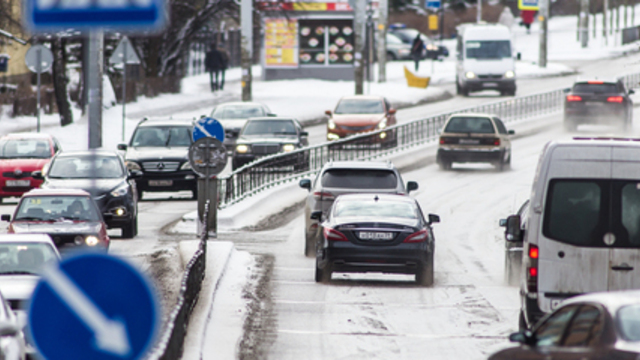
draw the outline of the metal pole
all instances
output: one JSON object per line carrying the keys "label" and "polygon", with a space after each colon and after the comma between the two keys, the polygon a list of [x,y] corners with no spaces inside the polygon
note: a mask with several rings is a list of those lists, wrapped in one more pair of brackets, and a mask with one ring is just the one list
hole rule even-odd
{"label": "metal pole", "polygon": [[[477,23],[478,23],[482,21],[482,0],[477,0],[477,20],[476,18]],[[545,0],[541,0],[543,1]]]}
{"label": "metal pole", "polygon": [[580,0],[580,17],[579,30],[581,46],[583,48],[588,48],[589,32],[589,28],[588,30],[589,22],[589,0]]}
{"label": "metal pole", "polygon": [[102,126],[102,86],[103,64],[103,30],[91,30],[89,36],[88,54],[84,57],[88,62],[86,68],[88,72],[87,80],[88,78],[89,118],[89,124],[88,128],[89,132],[89,138],[88,145],[89,149],[98,148],[102,146],[102,138],[101,134]]}
{"label": "metal pole", "polygon": [[540,37],[539,60],[539,67],[546,68],[547,62],[547,44],[548,26],[549,4],[548,0],[541,0],[540,2],[539,17],[541,29]]}
{"label": "metal pole", "polygon": [[365,45],[364,32],[366,17],[365,11],[366,9],[366,0],[355,0],[354,15],[354,48],[355,46],[354,65],[355,94],[359,95],[363,94],[364,73],[363,60],[364,62],[363,54]]}
{"label": "metal pole", "polygon": [[242,101],[252,101],[252,75],[251,70],[253,54],[253,0],[241,0],[241,44],[242,48],[241,53],[242,83]]}
{"label": "metal pole", "polygon": [[608,45],[608,41],[607,22],[607,17],[609,4],[608,0],[604,0],[603,7],[603,34],[605,42],[605,45]]}
{"label": "metal pole", "polygon": [[369,84],[374,80],[374,72],[373,68],[374,60],[374,38],[373,40],[374,32],[374,25],[372,15],[370,11],[369,12],[367,22],[367,29],[368,51],[367,72]]}
{"label": "metal pole", "polygon": [[36,51],[36,57],[37,63],[36,67],[37,73],[37,111],[36,109],[37,115],[37,131],[39,134],[40,130],[41,118],[41,113],[40,109],[41,105],[41,83],[42,61],[42,55],[41,50],[39,47]]}
{"label": "metal pole", "polygon": [[382,83],[386,82],[386,59],[387,51],[386,40],[388,17],[388,0],[379,0],[379,5],[378,12],[379,10],[378,33],[378,82]]}
{"label": "metal pole", "polygon": [[[122,142],[125,142],[125,130],[126,108],[126,98],[127,76],[127,50],[128,46],[125,42],[123,52],[123,72],[122,99],[123,103],[122,108]],[[127,40],[122,39],[125,41]]]}

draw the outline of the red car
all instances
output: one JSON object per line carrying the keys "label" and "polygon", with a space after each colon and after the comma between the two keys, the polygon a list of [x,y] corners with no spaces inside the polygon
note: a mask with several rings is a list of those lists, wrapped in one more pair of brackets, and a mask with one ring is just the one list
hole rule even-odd
{"label": "red car", "polygon": [[[396,124],[396,110],[392,108],[387,99],[380,96],[357,95],[342,97],[332,113],[329,109],[325,112],[329,117],[327,124],[327,141],[338,140],[349,136],[383,129]],[[379,139],[371,139],[376,143],[385,143],[389,145],[394,145],[397,139],[396,138],[395,130],[382,132],[378,135]]]}
{"label": "red car", "polygon": [[45,134],[27,133],[19,133],[6,135],[0,138],[0,202],[7,197],[19,197],[29,190],[39,187],[43,180],[36,180],[31,177],[32,172],[38,170],[42,170],[43,166],[47,164],[55,153],[61,150],[60,146],[56,139],[50,135]]}
{"label": "red car", "polygon": [[77,247],[102,250],[108,250],[110,240],[106,231],[107,227],[95,202],[89,193],[83,190],[75,189],[34,189],[23,195],[12,218],[11,215],[1,215],[2,221],[10,221],[8,233],[44,233],[49,234],[59,251]]}

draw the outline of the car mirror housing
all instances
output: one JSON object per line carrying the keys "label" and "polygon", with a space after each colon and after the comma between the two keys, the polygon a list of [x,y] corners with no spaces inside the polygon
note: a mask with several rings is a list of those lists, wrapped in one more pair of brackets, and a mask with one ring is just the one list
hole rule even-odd
{"label": "car mirror housing", "polygon": [[277,114],[273,113],[268,113],[267,116],[270,117],[277,117]]}
{"label": "car mirror housing", "polygon": [[42,171],[38,170],[31,173],[31,177],[37,180],[43,180],[44,178]]}
{"label": "car mirror housing", "polygon": [[306,189],[310,191],[311,189],[311,180],[307,179],[302,179],[301,181],[300,179],[299,186],[302,188]]}
{"label": "car mirror housing", "polygon": [[129,173],[129,178],[132,179],[137,179],[142,178],[143,174],[142,171],[138,170],[130,170]]}
{"label": "car mirror housing", "polygon": [[571,90],[571,88],[566,88],[564,89],[563,90],[564,93],[569,93]]}
{"label": "car mirror housing", "polygon": [[431,224],[440,223],[440,219],[439,215],[433,214],[429,214],[428,217],[429,224]]}
{"label": "car mirror housing", "polygon": [[2,222],[3,221],[10,222],[11,220],[11,215],[7,214],[2,214],[0,218]]}
{"label": "car mirror housing", "polygon": [[409,181],[407,184],[407,193],[409,193],[412,191],[418,190],[419,186],[417,182],[413,181]]}
{"label": "car mirror housing", "polygon": [[515,130],[508,130],[508,135],[515,135]]}
{"label": "car mirror housing", "polygon": [[628,92],[629,95],[634,94],[635,94],[635,91],[632,89],[631,88]]}
{"label": "car mirror housing", "polygon": [[499,226],[502,227],[506,227],[507,221],[506,219],[500,219],[499,222]]}
{"label": "car mirror housing", "polygon": [[126,151],[128,147],[127,144],[118,144],[117,147],[117,149],[122,151]]}
{"label": "car mirror housing", "polygon": [[518,242],[522,241],[521,220],[520,215],[512,215],[507,218],[506,221],[505,240],[512,242]]}
{"label": "car mirror housing", "polygon": [[310,134],[306,131],[304,131],[299,134],[304,137],[308,137],[309,135]]}
{"label": "car mirror housing", "polygon": [[327,116],[331,116],[332,114],[331,110],[326,110],[325,113]]}
{"label": "car mirror housing", "polygon": [[393,108],[390,108],[388,112],[390,114],[388,115],[392,115],[396,114],[397,110]]}
{"label": "car mirror housing", "polygon": [[311,213],[310,218],[310,219],[314,220],[321,221],[322,217],[322,211],[315,211]]}

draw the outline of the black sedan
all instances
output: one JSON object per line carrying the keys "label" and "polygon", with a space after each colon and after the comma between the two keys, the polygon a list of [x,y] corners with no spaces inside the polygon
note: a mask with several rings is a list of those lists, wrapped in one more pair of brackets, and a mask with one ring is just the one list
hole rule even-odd
{"label": "black sedan", "polygon": [[[352,194],[339,196],[332,205],[328,217],[318,229],[322,232],[321,241],[316,247],[316,264],[315,281],[320,282],[330,282],[332,272],[373,272],[415,274],[417,283],[431,287],[434,277],[434,257],[435,239],[431,225],[440,221],[439,216],[431,214],[425,219],[419,205],[415,199],[403,195],[381,194]],[[322,216],[321,210],[311,213],[311,219],[319,220]]]}
{"label": "black sedan", "polygon": [[575,131],[579,125],[586,124],[595,124],[619,126],[626,130],[631,127],[633,119],[633,103],[629,96],[635,92],[632,90],[627,90],[621,79],[613,79],[609,81],[595,79],[593,80],[583,80],[575,82],[572,88],[568,90],[565,100],[564,115],[564,125],[566,130],[571,131]]}
{"label": "black sedan", "polygon": [[140,171],[132,170],[127,170],[122,157],[114,152],[91,151],[76,151],[60,153],[53,158],[49,166],[45,168],[44,173],[33,173],[34,178],[43,176],[45,180],[41,187],[47,189],[81,189],[89,192],[101,211],[106,223],[109,228],[122,228],[122,238],[134,238],[137,234],[137,189],[134,179],[142,175]]}
{"label": "black sedan", "polygon": [[[302,127],[297,120],[289,118],[267,117],[263,118],[253,118],[247,121],[242,129],[236,142],[233,154],[232,167],[234,170],[257,159],[262,157],[279,153],[287,153],[308,145],[308,132],[303,131]],[[300,170],[308,168],[308,160],[307,155],[302,152],[298,152],[284,159],[271,165],[274,167],[293,166],[295,170]]]}

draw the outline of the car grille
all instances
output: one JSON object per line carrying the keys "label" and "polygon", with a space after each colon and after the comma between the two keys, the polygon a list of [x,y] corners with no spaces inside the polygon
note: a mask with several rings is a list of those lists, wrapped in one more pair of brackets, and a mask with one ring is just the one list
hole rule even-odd
{"label": "car grille", "polygon": [[280,149],[280,145],[276,144],[254,144],[256,145],[252,145],[252,152],[257,155],[262,155],[273,154],[278,153]]}
{"label": "car grille", "polygon": [[2,175],[6,178],[14,178],[18,179],[22,178],[29,177],[31,176],[31,172],[24,172],[18,175],[14,172],[3,172]]}
{"label": "car grille", "polygon": [[343,129],[350,131],[364,131],[372,129],[375,125],[359,126],[345,126],[341,125],[340,127]]}
{"label": "car grille", "polygon": [[143,162],[142,165],[145,172],[174,172],[178,170],[180,163],[178,162],[165,162],[159,161],[157,162]]}
{"label": "car grille", "polygon": [[501,79],[502,77],[502,75],[478,75],[478,78],[483,79]]}

